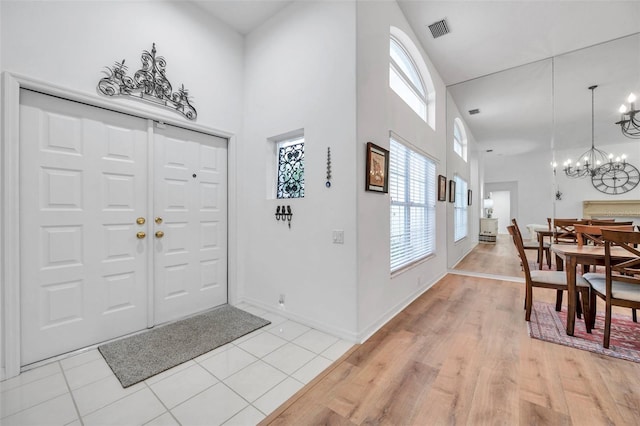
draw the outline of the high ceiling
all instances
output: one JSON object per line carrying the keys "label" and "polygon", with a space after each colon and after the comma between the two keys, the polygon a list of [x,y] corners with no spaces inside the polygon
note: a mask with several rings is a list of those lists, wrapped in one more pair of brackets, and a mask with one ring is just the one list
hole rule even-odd
{"label": "high ceiling", "polygon": [[[585,48],[640,32],[640,0],[615,1],[611,0],[573,0],[551,1],[536,0],[490,1],[473,0],[467,1],[397,0],[429,58],[448,87],[478,144],[479,150],[493,149],[495,155],[519,154],[539,149],[548,149],[552,133],[551,124],[554,120],[557,145],[587,147],[590,142],[590,93],[586,87],[597,83],[595,116],[608,126],[596,126],[596,142],[615,143],[621,138],[614,126],[607,125],[616,119],[615,111],[629,91],[640,89],[640,42],[606,44],[607,48]],[[315,1],[311,0],[192,0],[205,10],[243,34],[247,34],[294,1]],[[426,26],[444,18],[451,32],[435,40]],[[470,116],[466,111],[479,107],[481,114]],[[551,114],[552,99],[555,113]],[[559,98],[561,93],[568,101]]]}

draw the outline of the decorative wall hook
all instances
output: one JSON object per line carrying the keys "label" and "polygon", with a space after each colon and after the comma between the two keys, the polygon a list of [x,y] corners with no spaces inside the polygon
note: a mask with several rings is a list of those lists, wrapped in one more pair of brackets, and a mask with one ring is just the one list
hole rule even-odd
{"label": "decorative wall hook", "polygon": [[126,75],[127,67],[124,59],[120,63],[116,61],[114,67],[107,67],[106,76],[100,80],[97,87],[102,94],[109,96],[129,96],[169,108],[174,110],[191,120],[195,120],[198,116],[196,111],[189,101],[188,91],[183,85],[174,93],[171,84],[165,75],[166,61],[164,57],[156,56],[155,42],[153,43],[152,52],[143,51],[141,58],[142,68],[136,71],[132,78]]}
{"label": "decorative wall hook", "polygon": [[292,215],[293,215],[291,207],[289,205],[285,206],[281,206],[277,206],[277,207],[275,215],[276,220],[278,220],[287,221],[288,223],[289,228],[291,227],[291,223]]}

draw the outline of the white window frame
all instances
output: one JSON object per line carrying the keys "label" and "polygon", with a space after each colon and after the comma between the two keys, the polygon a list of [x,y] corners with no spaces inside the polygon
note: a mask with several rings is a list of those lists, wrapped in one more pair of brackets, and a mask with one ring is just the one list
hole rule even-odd
{"label": "white window frame", "polygon": [[391,199],[390,218],[390,267],[391,273],[396,272],[428,257],[435,253],[436,228],[436,163],[427,156],[409,147],[397,138],[392,136],[390,140],[390,146],[389,191]]}
{"label": "white window frame", "polygon": [[468,183],[461,177],[456,174],[454,177],[455,187],[454,218],[454,242],[460,241],[468,236],[468,204],[467,195]]}
{"label": "white window frame", "polygon": [[[401,42],[393,36],[390,36],[390,43],[389,84],[394,92],[421,118],[426,122],[428,104],[426,94],[426,89],[421,75],[413,59]],[[409,72],[414,74],[415,78],[413,78],[403,69],[403,65],[395,59],[393,54],[394,46],[398,47],[395,50],[409,69]]]}
{"label": "white window frame", "polygon": [[460,156],[467,163],[467,138],[465,128],[460,118],[456,118],[454,121],[453,142],[454,152]]}
{"label": "white window frame", "polygon": [[[390,26],[390,38],[400,45],[405,54],[412,65],[411,67],[420,80],[420,84],[423,88],[422,92],[414,86],[416,84],[404,83],[404,90],[414,97],[422,93],[421,97],[424,104],[424,114],[412,107],[410,102],[403,98],[401,93],[397,94],[430,126],[432,130],[436,131],[436,89],[432,78],[428,68],[423,58],[423,53],[406,33],[400,29],[394,26]],[[401,68],[399,64],[395,64],[391,56],[391,39],[390,41],[390,58],[389,85],[393,92],[398,93],[392,86],[393,78],[401,79],[398,69]],[[410,81],[411,79],[405,75],[406,80]]]}

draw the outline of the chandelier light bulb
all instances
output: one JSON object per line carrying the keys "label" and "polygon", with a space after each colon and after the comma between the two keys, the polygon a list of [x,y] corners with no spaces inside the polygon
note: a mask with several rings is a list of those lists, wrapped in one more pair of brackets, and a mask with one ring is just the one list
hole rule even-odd
{"label": "chandelier light bulb", "polygon": [[578,169],[580,166],[580,162],[576,162],[576,165],[575,165]]}
{"label": "chandelier light bulb", "polygon": [[630,103],[632,103],[636,101],[636,95],[635,97],[634,93],[630,93],[630,95],[628,97],[627,101]]}
{"label": "chandelier light bulb", "polygon": [[601,165],[601,161],[599,160],[597,160],[596,163],[597,166]]}
{"label": "chandelier light bulb", "polygon": [[622,104],[619,109],[619,111],[622,115],[623,114],[627,112],[627,109],[626,105]]}
{"label": "chandelier light bulb", "polygon": [[618,162],[620,162],[620,157],[616,157],[615,161]]}
{"label": "chandelier light bulb", "polygon": [[610,160],[613,159],[613,154],[609,154],[608,157]]}

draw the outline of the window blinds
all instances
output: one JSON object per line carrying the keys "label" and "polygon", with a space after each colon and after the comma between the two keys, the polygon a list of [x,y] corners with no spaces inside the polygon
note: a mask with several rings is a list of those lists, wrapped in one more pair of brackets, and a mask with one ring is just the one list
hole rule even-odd
{"label": "window blinds", "polygon": [[436,170],[435,163],[424,156],[408,148],[392,138],[390,144],[389,188],[391,199],[390,225],[391,231],[390,247],[391,251],[390,267],[392,272],[400,268],[425,257],[433,253],[435,249],[435,217],[436,187],[435,178]]}

